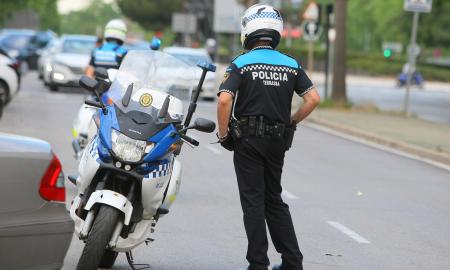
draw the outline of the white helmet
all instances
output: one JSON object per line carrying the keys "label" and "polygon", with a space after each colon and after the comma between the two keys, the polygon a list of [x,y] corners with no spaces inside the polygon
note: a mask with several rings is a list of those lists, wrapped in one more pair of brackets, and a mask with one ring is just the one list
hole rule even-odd
{"label": "white helmet", "polygon": [[105,39],[112,38],[125,42],[126,38],[127,28],[125,24],[122,20],[118,19],[113,19],[106,24],[104,33],[104,37]]}
{"label": "white helmet", "polygon": [[275,48],[278,44],[280,40],[283,27],[283,20],[279,11],[273,7],[269,5],[263,5],[257,4],[247,9],[242,19],[241,24],[241,38],[242,46],[246,49],[250,49],[256,40],[265,40],[270,41],[272,47]]}

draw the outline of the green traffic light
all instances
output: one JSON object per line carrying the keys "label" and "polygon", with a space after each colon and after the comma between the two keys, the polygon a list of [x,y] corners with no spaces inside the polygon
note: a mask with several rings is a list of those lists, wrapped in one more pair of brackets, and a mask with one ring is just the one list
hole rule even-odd
{"label": "green traffic light", "polygon": [[392,51],[388,49],[385,49],[383,52],[383,56],[386,58],[390,58],[392,55]]}

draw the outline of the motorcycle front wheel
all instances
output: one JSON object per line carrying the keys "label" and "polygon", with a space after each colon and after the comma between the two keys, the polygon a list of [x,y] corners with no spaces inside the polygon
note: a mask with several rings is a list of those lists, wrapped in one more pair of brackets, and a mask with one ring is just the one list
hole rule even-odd
{"label": "motorcycle front wheel", "polygon": [[107,245],[110,240],[119,217],[119,211],[111,206],[105,205],[101,205],[89,234],[84,248],[82,254],[80,258],[77,266],[77,270],[96,270],[99,266],[102,260]]}

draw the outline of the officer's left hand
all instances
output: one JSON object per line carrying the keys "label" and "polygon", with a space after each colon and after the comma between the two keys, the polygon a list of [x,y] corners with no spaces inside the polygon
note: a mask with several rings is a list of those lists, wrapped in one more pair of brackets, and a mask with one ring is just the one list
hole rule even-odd
{"label": "officer's left hand", "polygon": [[219,138],[219,143],[220,141],[221,146],[230,151],[233,151],[234,149],[234,142],[230,134],[227,134],[226,136]]}

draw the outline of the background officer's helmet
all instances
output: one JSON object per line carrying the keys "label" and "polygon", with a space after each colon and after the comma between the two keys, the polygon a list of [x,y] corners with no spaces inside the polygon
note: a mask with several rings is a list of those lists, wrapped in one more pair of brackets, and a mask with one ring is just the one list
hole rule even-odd
{"label": "background officer's helmet", "polygon": [[283,28],[283,20],[279,11],[273,7],[268,5],[261,5],[257,4],[247,9],[243,17],[241,23],[241,38],[242,46],[246,49],[250,49],[255,41],[260,40],[265,40],[270,41],[271,46],[274,48],[278,45],[281,35]]}
{"label": "background officer's helmet", "polygon": [[104,34],[104,38],[107,39],[115,39],[121,41],[122,43],[125,42],[126,38],[127,29],[126,25],[122,20],[118,19],[113,19],[106,24]]}

